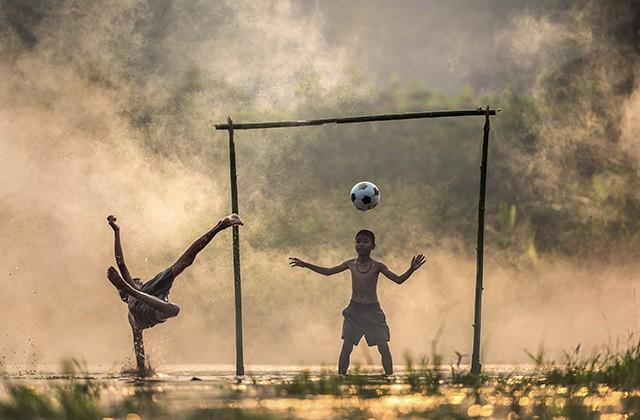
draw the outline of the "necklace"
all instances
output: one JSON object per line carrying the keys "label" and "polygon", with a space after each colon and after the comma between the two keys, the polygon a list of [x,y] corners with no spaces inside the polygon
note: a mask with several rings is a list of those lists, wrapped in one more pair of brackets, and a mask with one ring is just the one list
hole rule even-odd
{"label": "necklace", "polygon": [[358,261],[356,258],[356,267],[357,271],[361,274],[365,274],[369,272],[372,266],[372,260],[369,261],[369,266],[366,271],[361,271],[358,265]]}

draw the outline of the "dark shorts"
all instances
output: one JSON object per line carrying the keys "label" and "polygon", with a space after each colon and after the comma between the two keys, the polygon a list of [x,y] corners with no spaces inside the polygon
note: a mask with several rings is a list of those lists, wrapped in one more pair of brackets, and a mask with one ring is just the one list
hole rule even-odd
{"label": "dark shorts", "polygon": [[386,317],[379,304],[380,303],[367,304],[351,301],[348,306],[342,313],[344,319],[342,331],[342,339],[358,346],[363,334],[368,345],[373,346],[390,341],[390,333],[389,328],[386,322]]}
{"label": "dark shorts", "polygon": [[[174,277],[170,266],[169,268],[159,273],[153,278],[144,284],[141,291],[159,298],[168,302],[168,296],[174,280]],[[130,311],[134,318],[137,328],[142,329],[150,328],[165,321],[164,319],[158,319],[156,310],[140,300],[136,300],[130,307]]]}

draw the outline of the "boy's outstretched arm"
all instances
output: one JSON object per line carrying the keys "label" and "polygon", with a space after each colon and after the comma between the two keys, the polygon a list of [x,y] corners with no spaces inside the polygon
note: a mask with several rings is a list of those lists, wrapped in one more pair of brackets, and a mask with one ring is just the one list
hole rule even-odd
{"label": "boy's outstretched arm", "polygon": [[107,216],[107,220],[114,232],[114,249],[116,262],[120,272],[125,281],[130,284],[132,283],[132,278],[129,272],[124,259],[121,243],[120,236],[120,228],[117,222],[117,218],[112,215]]}
{"label": "boy's outstretched arm", "polygon": [[404,282],[417,270],[426,262],[426,258],[421,254],[413,257],[411,263],[410,268],[406,272],[401,275],[398,275],[389,270],[386,265],[382,264],[381,273],[394,282],[398,284],[402,284]]}
{"label": "boy's outstretched arm", "polygon": [[289,263],[291,267],[300,267],[307,268],[313,271],[323,275],[328,276],[342,272],[348,269],[346,262],[344,262],[334,267],[325,267],[319,266],[305,262],[299,258],[293,257],[289,257]]}

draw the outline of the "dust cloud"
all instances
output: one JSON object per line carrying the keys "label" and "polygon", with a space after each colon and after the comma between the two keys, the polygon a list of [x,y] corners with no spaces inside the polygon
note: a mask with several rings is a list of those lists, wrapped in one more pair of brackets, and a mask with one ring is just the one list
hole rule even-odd
{"label": "dust cloud", "polygon": [[[295,112],[297,118],[323,106],[306,102],[301,90],[312,90],[316,98],[329,101],[336,91],[351,101],[346,115],[366,108],[375,81],[390,77],[397,65],[412,70],[403,76],[419,79],[415,56],[397,49],[395,58],[381,53],[389,44],[363,49],[362,40],[376,41],[367,13],[357,14],[357,4],[302,2],[152,2],[121,0],[107,5],[90,2],[3,2],[1,7],[0,118],[0,225],[3,235],[0,263],[5,309],[0,327],[2,368],[55,362],[71,356],[117,370],[133,356],[125,306],[105,278],[105,267],[114,263],[112,234],[104,218],[114,212],[121,223],[125,254],[131,273],[146,280],[172,263],[188,245],[230,209],[225,135],[215,133],[210,124],[233,117],[266,119]],[[353,256],[353,233],[366,226],[378,234],[378,256],[396,273],[407,269],[412,253],[426,253],[428,263],[402,287],[382,280],[379,294],[390,324],[395,363],[402,363],[402,353],[429,354],[434,346],[448,363],[455,351],[468,354],[471,348],[475,271],[473,230],[467,242],[438,237],[396,214],[401,209],[389,209],[369,218],[317,220],[318,225],[345,223],[343,240],[329,243],[312,234],[302,248],[265,248],[270,212],[296,205],[271,196],[261,169],[282,173],[281,184],[297,182],[286,166],[269,168],[263,159],[269,152],[268,142],[289,136],[284,131],[261,136],[242,132],[238,141],[241,190],[243,285],[246,364],[334,364],[340,345],[341,309],[347,304],[351,287],[347,274],[329,278],[287,267],[287,257],[294,255],[322,264],[335,264]],[[532,128],[544,141],[520,174],[531,179],[534,193],[557,198],[558,206],[584,205],[584,198],[572,196],[565,186],[585,168],[566,166],[567,156],[586,146],[598,156],[613,154],[637,169],[640,95],[637,84],[638,50],[630,46],[635,38],[593,32],[604,25],[597,6],[588,1],[569,8],[560,1],[535,10],[491,1],[481,18],[493,28],[487,40],[493,61],[462,37],[453,48],[442,41],[428,51],[443,57],[446,67],[429,67],[429,86],[455,91],[449,79],[455,74],[479,91],[515,88],[529,93],[542,123]],[[542,342],[552,358],[580,343],[589,350],[615,344],[637,331],[637,265],[605,258],[588,261],[550,254],[533,254],[526,264],[513,265],[489,242],[486,247],[483,334],[483,363],[516,363],[528,361],[523,349],[535,350]],[[170,297],[183,308],[179,317],[144,333],[152,363],[234,363],[233,279],[229,232],[224,232],[199,256],[194,265],[177,280]],[[447,19],[431,6],[421,15],[420,3],[409,2],[406,16],[395,10],[393,26],[404,20],[408,29],[426,15],[434,23]],[[354,354],[355,362],[379,362],[375,350],[360,347]],[[628,190],[634,185],[615,175],[605,178],[607,188]],[[437,38],[438,25],[410,34],[418,38]],[[583,86],[596,84],[598,96],[579,95]],[[273,226],[272,230],[295,231],[298,220],[290,220],[289,226]],[[559,87],[567,87],[570,100],[558,98]],[[371,81],[353,82],[370,71]],[[351,16],[355,23],[348,29],[342,23]],[[471,20],[472,6],[461,22]],[[619,28],[634,23],[613,21]]]}

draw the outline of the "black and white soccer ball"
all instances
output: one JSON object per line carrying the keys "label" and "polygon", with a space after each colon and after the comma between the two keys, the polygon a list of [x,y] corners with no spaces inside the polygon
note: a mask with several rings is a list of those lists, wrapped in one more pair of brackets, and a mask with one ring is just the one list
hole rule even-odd
{"label": "black and white soccer ball", "polygon": [[380,191],[376,185],[367,181],[362,181],[353,186],[350,196],[352,202],[356,208],[362,211],[367,211],[376,207],[380,201]]}

